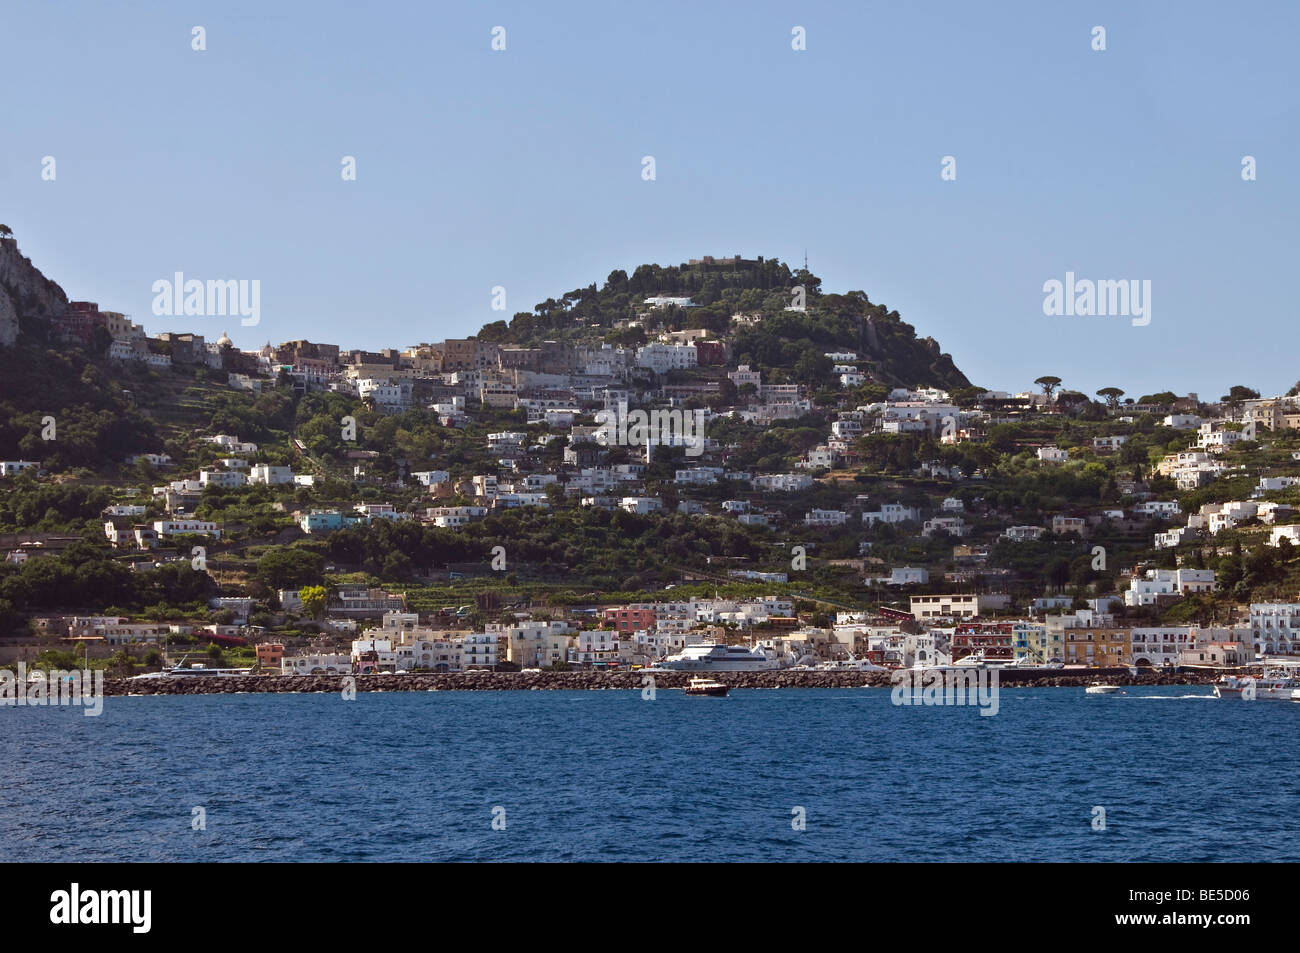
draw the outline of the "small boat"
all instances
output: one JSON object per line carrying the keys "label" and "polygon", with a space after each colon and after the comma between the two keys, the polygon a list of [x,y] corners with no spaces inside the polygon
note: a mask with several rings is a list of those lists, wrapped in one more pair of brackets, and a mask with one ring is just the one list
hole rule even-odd
{"label": "small boat", "polygon": [[709,678],[692,677],[685,690],[686,695],[721,697],[727,695],[729,689],[726,684]]}
{"label": "small boat", "polygon": [[1300,689],[1293,689],[1291,695],[1291,702],[1300,702]]}
{"label": "small boat", "polygon": [[1104,695],[1116,694],[1119,690],[1119,686],[1102,684],[1096,684],[1085,687],[1085,694]]}

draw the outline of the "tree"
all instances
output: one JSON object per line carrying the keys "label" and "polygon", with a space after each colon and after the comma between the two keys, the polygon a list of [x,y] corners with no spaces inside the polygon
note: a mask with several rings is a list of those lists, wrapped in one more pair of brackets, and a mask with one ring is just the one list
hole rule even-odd
{"label": "tree", "polygon": [[1234,385],[1230,389],[1228,394],[1220,398],[1221,402],[1237,404],[1245,400],[1259,399],[1260,395],[1259,392],[1243,385]]}
{"label": "tree", "polygon": [[328,598],[328,591],[322,586],[308,586],[299,591],[299,595],[303,609],[311,618],[316,619],[320,618],[327,604]]}
{"label": "tree", "polygon": [[276,589],[300,588],[305,585],[319,584],[322,580],[324,560],[319,554],[302,549],[287,548],[274,550],[261,558],[257,565],[257,575],[270,587]]}
{"label": "tree", "polygon": [[12,237],[13,233],[9,226],[0,223],[0,238],[7,238]]}
{"label": "tree", "polygon": [[1109,408],[1112,412],[1116,410],[1119,404],[1119,400],[1126,393],[1121,389],[1114,387],[1106,387],[1097,391],[1096,394],[1104,398]]}
{"label": "tree", "polygon": [[1060,378],[1055,376],[1045,375],[1036,379],[1034,383],[1042,387],[1044,393],[1050,400],[1054,391],[1063,382]]}

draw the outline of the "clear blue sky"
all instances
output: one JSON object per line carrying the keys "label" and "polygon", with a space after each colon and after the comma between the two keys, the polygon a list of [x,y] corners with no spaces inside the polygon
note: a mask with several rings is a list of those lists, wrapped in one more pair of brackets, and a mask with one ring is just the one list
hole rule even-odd
{"label": "clear blue sky", "polygon": [[[1233,382],[1283,392],[1299,378],[1296,273],[1300,153],[1299,4],[1093,3],[459,3],[223,2],[67,2],[6,5],[0,35],[6,90],[0,113],[0,220],[12,226],[25,253],[74,298],[96,300],[158,330],[228,331],[240,347],[305,337],[372,349],[466,335],[504,315],[490,310],[492,286],[505,286],[509,314],[636,264],[740,253],[809,262],[828,290],[862,289],[941,344],[977,384],[1018,391],[1045,373],[1088,392],[1113,384],[1133,395],[1168,388],[1216,399]],[[152,283],[179,270],[189,277],[261,280],[261,326],[218,318],[160,319],[151,315]],[[1152,324],[1134,328],[1126,317],[1044,317],[1042,283],[1070,270],[1082,278],[1152,280]],[[940,181],[941,156],[957,157],[957,181]],[[1241,181],[1242,155],[1257,157],[1258,181]],[[357,157],[357,181],[341,181],[342,156]],[[1107,28],[1107,51],[1090,49],[1092,26]],[[191,50],[192,26],[206,27],[207,51]],[[641,180],[643,155],[656,157],[657,181]],[[56,157],[57,180],[40,180],[43,156]],[[793,26],[806,27],[807,51],[791,50]],[[495,25],[506,27],[506,51],[489,49]]]}

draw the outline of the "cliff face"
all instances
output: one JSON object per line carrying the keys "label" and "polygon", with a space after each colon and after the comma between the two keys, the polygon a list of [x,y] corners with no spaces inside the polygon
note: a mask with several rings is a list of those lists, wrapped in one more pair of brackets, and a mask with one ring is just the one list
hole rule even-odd
{"label": "cliff face", "polygon": [[58,284],[48,279],[19,251],[16,240],[9,238],[0,238],[0,346],[12,346],[17,340],[20,316],[45,318],[67,312],[68,296]]}

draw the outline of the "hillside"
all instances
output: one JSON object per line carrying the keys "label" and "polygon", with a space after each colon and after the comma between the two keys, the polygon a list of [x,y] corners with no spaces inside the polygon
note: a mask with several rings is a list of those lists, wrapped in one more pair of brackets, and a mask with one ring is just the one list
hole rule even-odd
{"label": "hillside", "polygon": [[[863,290],[831,295],[821,290],[821,279],[807,270],[794,271],[778,260],[736,258],[695,261],[677,266],[641,265],[629,276],[623,269],[611,272],[602,286],[591,284],[537,304],[534,309],[484,326],[478,338],[516,346],[537,346],[547,339],[579,343],[643,344],[659,332],[704,329],[729,339],[734,362],[747,363],[775,379],[799,379],[799,362],[819,359],[828,351],[850,351],[858,355],[860,364],[882,383],[912,387],[937,387],[956,391],[971,384],[933,337],[918,338],[914,328],[885,306],[873,303]],[[689,297],[690,307],[668,306],[647,310],[647,297]],[[804,311],[791,310],[796,286],[804,289]]]}

